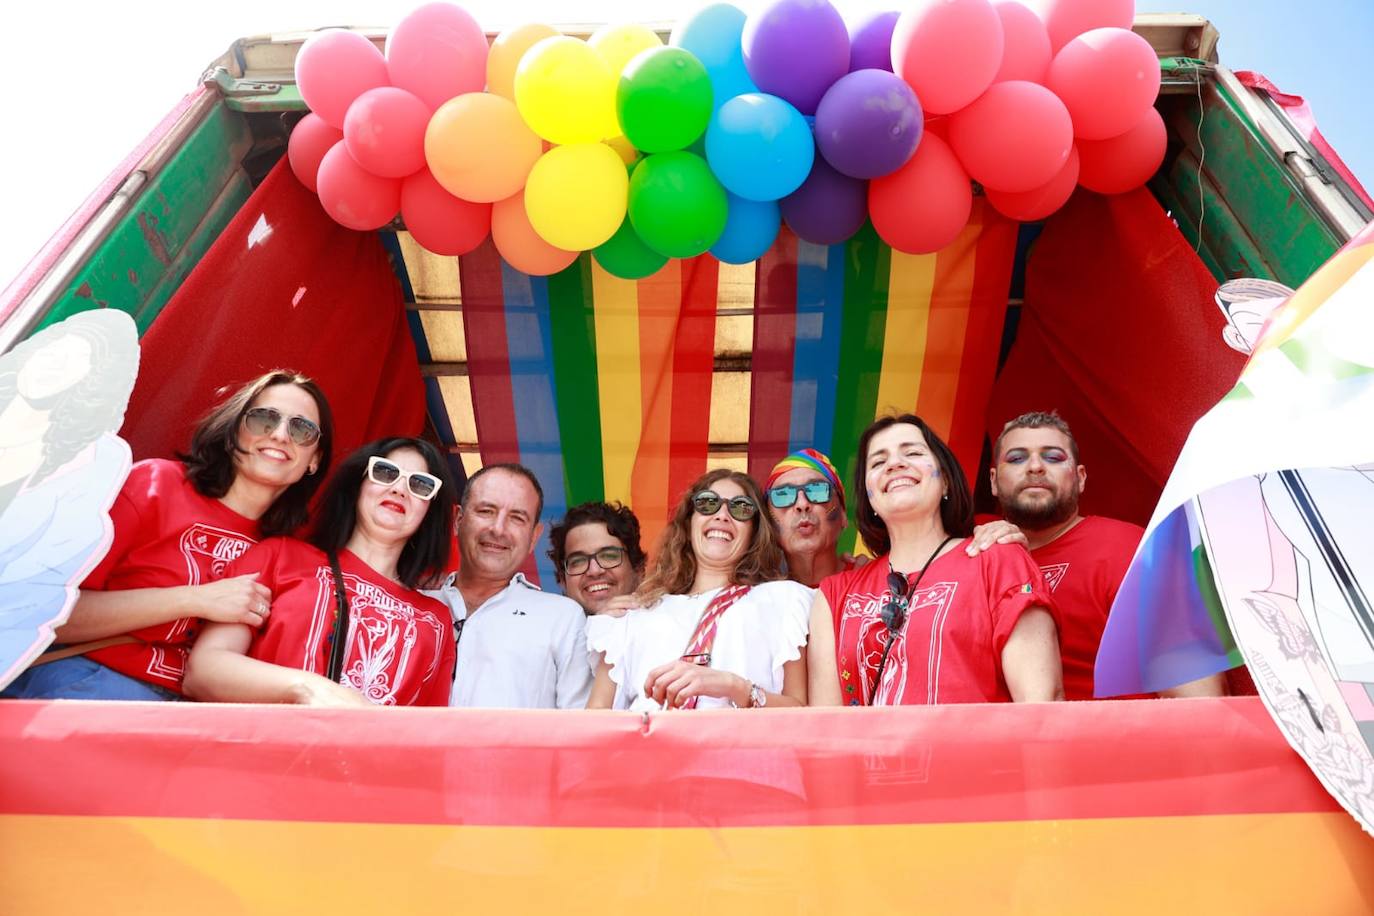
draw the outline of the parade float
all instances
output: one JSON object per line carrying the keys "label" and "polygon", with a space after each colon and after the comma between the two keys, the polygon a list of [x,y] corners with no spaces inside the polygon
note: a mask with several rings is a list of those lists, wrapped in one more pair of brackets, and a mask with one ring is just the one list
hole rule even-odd
{"label": "parade float", "polygon": [[[819,447],[848,469],[858,433],[879,412],[914,409],[948,440],[972,480],[987,479],[988,433],[1021,410],[1055,407],[1073,424],[1094,479],[1084,509],[1149,525],[1098,663],[1112,694],[1149,692],[1248,662],[1259,698],[686,715],[455,710],[330,711],[241,705],[0,703],[0,813],[7,912],[186,907],[231,911],[653,908],[665,912],[728,911],[1367,912],[1374,908],[1373,699],[1322,633],[1336,604],[1374,645],[1355,522],[1368,490],[1370,377],[1371,201],[1316,130],[1301,99],[1218,61],[1216,30],[1199,15],[1132,15],[1130,3],[924,3],[847,23],[828,3],[779,1],[750,16],[721,3],[664,28],[625,24],[582,30],[531,24],[490,36],[461,8],[432,3],[391,27],[239,39],[0,296],[0,384],[100,315],[108,328],[87,363],[125,366],[81,390],[114,393],[67,468],[21,467],[18,449],[0,453],[0,606],[6,680],[44,648],[103,546],[99,521],[131,459],[171,455],[220,386],[286,364],[318,378],[335,409],[341,452],[384,431],[423,434],[442,444],[460,478],[489,462],[522,461],[541,477],[549,520],[583,500],[618,499],[636,508],[651,541],[683,487],[711,465],[763,472],[790,448]],[[1277,302],[1216,294],[1238,276],[1298,289],[1269,320]],[[526,573],[553,587],[542,543]],[[1294,568],[1292,595],[1275,595],[1281,564]]]}

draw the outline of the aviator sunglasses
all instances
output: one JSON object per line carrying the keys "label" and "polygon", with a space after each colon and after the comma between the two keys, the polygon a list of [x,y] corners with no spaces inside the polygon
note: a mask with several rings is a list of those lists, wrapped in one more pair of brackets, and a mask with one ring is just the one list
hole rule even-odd
{"label": "aviator sunglasses", "polygon": [[[251,434],[261,436],[270,435],[278,429],[285,415],[279,410],[269,407],[256,407],[246,410],[243,416],[243,424]],[[321,431],[318,425],[306,417],[294,415],[287,418],[288,435],[293,443],[303,447],[313,445],[320,439]]]}
{"label": "aviator sunglasses", "polygon": [[804,493],[809,503],[818,505],[829,502],[832,497],[832,488],[830,482],[823,480],[817,480],[798,485],[788,484],[775,486],[768,490],[768,495],[771,505],[780,509],[791,507],[797,502],[799,492]]}
{"label": "aviator sunglasses", "polygon": [[404,476],[406,480],[406,487],[410,494],[420,500],[427,501],[431,500],[441,487],[442,481],[437,477],[425,472],[414,471],[404,472],[398,465],[380,456],[371,456],[367,468],[367,477],[373,482],[383,486],[391,486],[399,479]]}
{"label": "aviator sunglasses", "polygon": [[588,571],[593,557],[602,570],[608,570],[618,567],[625,560],[626,552],[624,548],[612,546],[606,546],[591,554],[575,553],[568,555],[564,562],[564,570],[567,575],[574,576],[582,575]]}
{"label": "aviator sunglasses", "polygon": [[751,520],[758,513],[758,507],[753,500],[745,496],[736,496],[727,501],[712,490],[704,490],[699,492],[692,497],[692,505],[695,512],[704,516],[711,516],[716,514],[724,502],[727,506],[727,510],[730,516],[740,522]]}

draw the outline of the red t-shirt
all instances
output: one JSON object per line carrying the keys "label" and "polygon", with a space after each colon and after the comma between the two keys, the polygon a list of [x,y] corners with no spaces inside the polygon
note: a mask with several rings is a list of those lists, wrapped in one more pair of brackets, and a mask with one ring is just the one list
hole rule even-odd
{"label": "red t-shirt", "polygon": [[[227,566],[254,544],[259,536],[259,522],[240,515],[216,499],[196,493],[181,463],[160,458],[136,462],[109,512],[113,525],[113,543],[108,553],[82,584],[83,589],[107,591],[208,584],[224,576]],[[184,618],[132,632],[141,641],[87,653],[88,657],[126,675],[180,693],[187,654],[198,629],[196,618]]]}
{"label": "red t-shirt", "polygon": [[[384,578],[346,549],[338,556],[351,611],[341,683],[355,688],[376,705],[448,706],[455,666],[455,642],[450,612],[443,603]],[[257,545],[232,565],[231,575],[260,572],[258,581],[273,591],[272,610],[265,625],[256,633],[248,655],[259,660],[324,675],[327,671],[337,603],[328,556],[310,544],[290,538],[270,538]]]}
{"label": "red t-shirt", "polygon": [[1031,552],[1053,594],[1061,619],[1060,633],[1066,698],[1070,700],[1093,699],[1095,659],[1113,600],[1144,532],[1139,526],[1109,518],[1088,516],[1054,541]]}
{"label": "red t-shirt", "polygon": [[1011,697],[1001,672],[1001,652],[1023,612],[1036,605],[1054,613],[1053,602],[1040,573],[1023,546],[998,544],[970,559],[965,552],[967,541],[933,561],[912,597],[905,625],[895,638],[876,697],[869,701],[888,632],[880,615],[889,598],[887,579],[890,568],[888,557],[881,557],[855,570],[830,576],[819,585],[834,616],[841,693],[846,705],[896,705],[1009,701]]}

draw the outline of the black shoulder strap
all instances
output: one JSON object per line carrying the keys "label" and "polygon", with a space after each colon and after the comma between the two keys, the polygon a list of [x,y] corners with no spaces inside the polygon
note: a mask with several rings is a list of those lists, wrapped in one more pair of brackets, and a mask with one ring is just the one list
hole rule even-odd
{"label": "black shoulder strap", "polygon": [[327,671],[328,680],[339,682],[345,659],[345,645],[349,621],[349,615],[347,593],[337,554],[330,551],[329,555],[336,596],[336,614],[333,631],[331,648]]}

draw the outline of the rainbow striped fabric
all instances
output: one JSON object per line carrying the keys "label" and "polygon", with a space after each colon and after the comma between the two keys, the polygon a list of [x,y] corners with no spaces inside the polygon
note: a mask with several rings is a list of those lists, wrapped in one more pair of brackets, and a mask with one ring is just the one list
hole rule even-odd
{"label": "rainbow striped fabric", "polygon": [[[535,470],[545,488],[545,520],[559,519],[570,506],[588,500],[619,500],[633,507],[641,520],[646,546],[653,543],[685,487],[708,468],[713,387],[725,373],[715,372],[718,321],[741,312],[753,315],[747,439],[733,445],[747,449],[746,467],[760,481],[785,453],[813,446],[830,454],[841,474],[849,477],[857,434],[880,412],[915,409],[949,439],[968,473],[976,471],[982,444],[983,415],[996,366],[1016,245],[1017,225],[980,206],[959,238],[942,252],[918,256],[892,252],[868,226],[847,243],[826,247],[802,242],[785,229],[776,244],[753,268],[753,301],[727,306],[728,270],[709,256],[671,263],[647,280],[629,281],[611,276],[585,255],[564,271],[544,279],[522,275],[503,262],[489,244],[457,260],[467,369],[482,464],[518,460]],[[431,379],[431,413],[442,436],[449,422],[440,388]],[[554,581],[543,543],[535,556],[541,582]],[[422,361],[428,351],[425,327],[414,321]]]}

